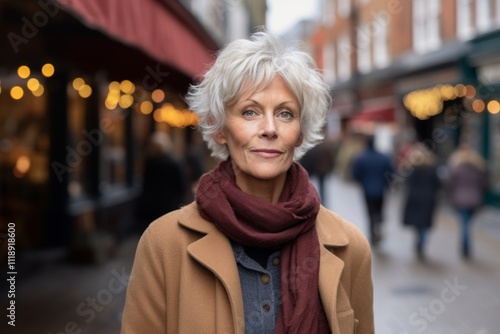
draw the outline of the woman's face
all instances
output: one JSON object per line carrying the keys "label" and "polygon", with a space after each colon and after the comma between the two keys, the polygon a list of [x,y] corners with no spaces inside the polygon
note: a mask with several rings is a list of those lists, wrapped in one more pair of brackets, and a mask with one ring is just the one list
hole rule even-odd
{"label": "woman's face", "polygon": [[298,101],[285,84],[281,77],[276,76],[267,87],[259,87],[253,92],[244,92],[234,104],[226,108],[226,118],[223,130],[213,137],[218,144],[226,144],[236,173],[236,183],[244,190],[256,183],[262,183],[263,180],[284,182],[287,171],[292,163],[295,148],[301,145],[302,139],[300,124],[300,106]]}

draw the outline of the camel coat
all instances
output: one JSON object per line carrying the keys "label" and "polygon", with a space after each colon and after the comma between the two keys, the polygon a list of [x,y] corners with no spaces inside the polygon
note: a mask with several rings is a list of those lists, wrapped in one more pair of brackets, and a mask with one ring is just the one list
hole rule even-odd
{"label": "camel coat", "polygon": [[[158,334],[162,333],[201,334],[245,334],[243,303],[238,271],[230,242],[213,224],[200,217],[195,202],[176,211],[164,215],[151,224],[142,236],[138,246],[127,292],[121,334]],[[359,229],[332,212],[321,206],[316,224],[321,246],[319,282],[320,294],[330,326],[335,334],[373,333],[373,300],[370,247],[365,237]]]}

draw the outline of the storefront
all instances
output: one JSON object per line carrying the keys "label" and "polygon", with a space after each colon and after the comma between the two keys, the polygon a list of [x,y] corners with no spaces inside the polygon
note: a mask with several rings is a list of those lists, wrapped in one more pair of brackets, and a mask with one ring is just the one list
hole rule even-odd
{"label": "storefront", "polygon": [[[182,98],[192,80],[204,70],[217,46],[183,7],[175,2],[143,1],[140,10],[130,7],[135,1],[117,1],[115,9],[107,7],[116,2],[70,1],[58,3],[47,0],[2,3],[0,28],[7,39],[2,39],[0,64],[0,233],[12,222],[16,225],[17,244],[19,251],[48,247],[69,247],[79,258],[95,260],[106,254],[113,245],[130,230],[133,220],[134,201],[140,190],[144,148],[152,131],[169,132],[179,155],[184,151],[186,128],[196,123],[196,118],[187,108]],[[144,14],[151,18],[146,24]]]}
{"label": "storefront", "polygon": [[476,73],[478,89],[477,100],[477,110],[481,115],[481,121],[478,127],[481,138],[481,151],[488,162],[490,189],[488,200],[490,204],[500,207],[500,63],[499,59],[500,55],[500,32],[496,31],[476,38],[472,41],[473,49],[469,56],[469,60]]}

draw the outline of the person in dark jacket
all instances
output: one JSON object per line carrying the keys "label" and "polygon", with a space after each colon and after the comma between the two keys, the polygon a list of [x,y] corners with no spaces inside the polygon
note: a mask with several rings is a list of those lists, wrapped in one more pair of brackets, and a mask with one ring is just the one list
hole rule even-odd
{"label": "person in dark jacket", "polygon": [[426,237],[433,224],[433,218],[435,211],[437,199],[437,194],[440,188],[441,184],[438,173],[435,155],[423,144],[414,144],[408,152],[407,158],[413,169],[406,180],[407,194],[404,206],[403,221],[403,225],[414,227],[416,236],[415,249],[417,255],[419,259],[423,259]]}
{"label": "person in dark jacket", "polygon": [[484,192],[487,186],[487,178],[486,163],[484,159],[468,145],[462,144],[451,155],[448,162],[449,172],[447,180],[447,188],[449,195],[450,202],[460,215],[461,219],[461,247],[462,255],[465,259],[470,257],[470,223],[473,215],[483,203],[484,199]]}
{"label": "person in dark jacket", "polygon": [[360,184],[364,194],[369,221],[369,229],[371,244],[376,245],[381,239],[381,226],[383,219],[382,210],[383,210],[385,194],[389,184],[393,170],[393,166],[390,158],[386,155],[376,150],[374,146],[374,140],[373,136],[368,136],[365,150],[360,153],[354,160],[352,168],[352,174],[354,179]]}
{"label": "person in dark jacket", "polygon": [[141,234],[144,231],[149,223],[166,213],[180,208],[186,198],[187,184],[187,177],[183,167],[182,161],[174,155],[171,141],[167,134],[162,132],[156,132],[151,137],[148,145],[143,177],[142,191],[138,201],[136,214],[138,219],[138,229]]}

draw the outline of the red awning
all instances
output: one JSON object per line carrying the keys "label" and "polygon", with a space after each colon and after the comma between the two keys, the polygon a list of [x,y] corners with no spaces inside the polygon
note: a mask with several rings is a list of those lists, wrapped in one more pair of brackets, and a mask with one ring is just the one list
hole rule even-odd
{"label": "red awning", "polygon": [[385,123],[390,123],[395,121],[394,112],[394,108],[388,108],[384,109],[367,109],[363,110],[349,119],[352,122],[361,122],[365,121]]}
{"label": "red awning", "polygon": [[114,38],[141,49],[159,62],[172,66],[188,76],[193,78],[203,73],[208,65],[213,61],[214,52],[217,48],[216,44],[200,27],[198,23],[177,1],[169,0],[58,0],[58,2],[78,16],[88,25],[103,31]]}

